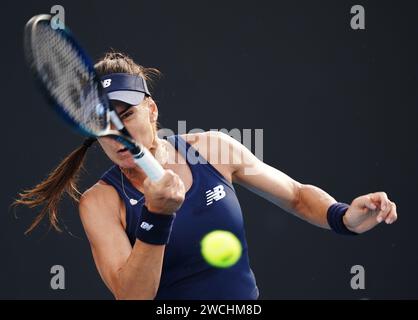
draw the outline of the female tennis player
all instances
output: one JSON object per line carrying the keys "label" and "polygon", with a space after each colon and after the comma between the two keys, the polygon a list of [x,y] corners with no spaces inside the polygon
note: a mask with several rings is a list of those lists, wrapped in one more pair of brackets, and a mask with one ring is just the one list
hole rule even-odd
{"label": "female tennis player", "polygon": [[[396,206],[384,192],[375,192],[361,196],[353,200],[350,205],[338,202],[326,192],[315,186],[299,183],[282,172],[260,161],[245,147],[228,135],[217,132],[177,135],[162,139],[157,136],[158,108],[149,91],[146,84],[159,70],[142,67],[124,54],[112,52],[107,54],[94,66],[103,80],[103,86],[128,130],[136,140],[149,149],[166,171],[158,182],[151,181],[134,162],[130,153],[119,143],[108,138],[98,138],[99,144],[114,164],[96,183],[81,196],[79,203],[80,216],[91,246],[93,257],[102,279],[117,299],[257,299],[259,294],[254,275],[250,267],[242,213],[232,183],[239,183],[267,198],[285,210],[317,226],[347,235],[356,235],[367,231],[384,221],[389,225],[397,220]],[[88,139],[83,145],[74,151],[42,182],[34,188],[22,193],[16,203],[31,206],[42,206],[42,210],[29,229],[30,232],[47,214],[52,225],[58,230],[57,206],[64,192],[77,200],[77,176],[87,150],[94,140]],[[231,268],[215,268],[206,263],[200,252],[200,241],[209,231],[221,229],[233,232],[241,241],[243,248],[241,259]],[[222,152],[227,149],[232,157],[242,161],[221,161]]]}

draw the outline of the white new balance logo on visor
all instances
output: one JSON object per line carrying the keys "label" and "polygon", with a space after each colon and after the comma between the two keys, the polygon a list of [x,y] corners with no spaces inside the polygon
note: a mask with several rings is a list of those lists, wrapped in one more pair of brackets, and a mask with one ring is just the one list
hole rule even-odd
{"label": "white new balance logo on visor", "polygon": [[106,88],[110,86],[112,81],[112,79],[104,79],[106,80],[102,81],[102,84],[103,88]]}
{"label": "white new balance logo on visor", "polygon": [[207,205],[207,206],[212,204],[214,200],[217,201],[225,197],[226,193],[223,185],[219,185],[215,187],[211,190],[206,191]]}
{"label": "white new balance logo on visor", "polygon": [[153,225],[154,224],[150,224],[146,222],[142,222],[140,226],[140,228],[147,230],[145,231],[150,231],[152,229]]}

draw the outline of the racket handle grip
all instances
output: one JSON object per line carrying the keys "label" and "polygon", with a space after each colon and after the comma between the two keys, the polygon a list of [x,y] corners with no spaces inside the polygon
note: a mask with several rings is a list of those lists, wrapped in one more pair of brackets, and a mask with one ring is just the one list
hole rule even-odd
{"label": "racket handle grip", "polygon": [[164,173],[164,169],[163,168],[160,164],[149,151],[145,147],[144,149],[143,147],[142,152],[140,157],[136,156],[133,157],[135,162],[147,175],[152,181],[157,181],[162,177]]}

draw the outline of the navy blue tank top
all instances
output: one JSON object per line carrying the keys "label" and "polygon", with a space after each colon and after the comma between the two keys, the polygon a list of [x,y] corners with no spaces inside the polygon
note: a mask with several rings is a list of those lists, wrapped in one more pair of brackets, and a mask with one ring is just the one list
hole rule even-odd
{"label": "navy blue tank top", "polygon": [[[250,300],[258,299],[259,294],[254,275],[250,267],[242,212],[233,185],[227,180],[188,143],[180,135],[166,137],[175,147],[189,165],[193,179],[192,185],[185,195],[185,199],[181,207],[177,212],[169,242],[166,246],[159,289],[156,298],[165,300],[176,299],[246,299]],[[214,230],[227,230],[235,234],[242,243],[243,251],[240,260],[232,267],[223,269],[210,266],[203,258],[200,251],[200,241],[205,235]],[[132,245],[136,242],[135,230],[145,200],[143,194],[133,186],[120,170],[118,166],[113,166],[100,178],[115,188],[125,203],[126,211],[126,232]],[[186,154],[193,154],[193,162]],[[131,203],[130,199],[136,199],[138,203]]]}

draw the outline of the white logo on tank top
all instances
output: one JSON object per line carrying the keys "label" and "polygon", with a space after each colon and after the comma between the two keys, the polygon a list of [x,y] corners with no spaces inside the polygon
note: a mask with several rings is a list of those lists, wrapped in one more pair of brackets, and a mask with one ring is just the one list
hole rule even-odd
{"label": "white logo on tank top", "polygon": [[207,206],[208,206],[212,204],[214,200],[217,201],[225,197],[226,193],[223,185],[219,185],[215,187],[211,190],[206,191]]}

